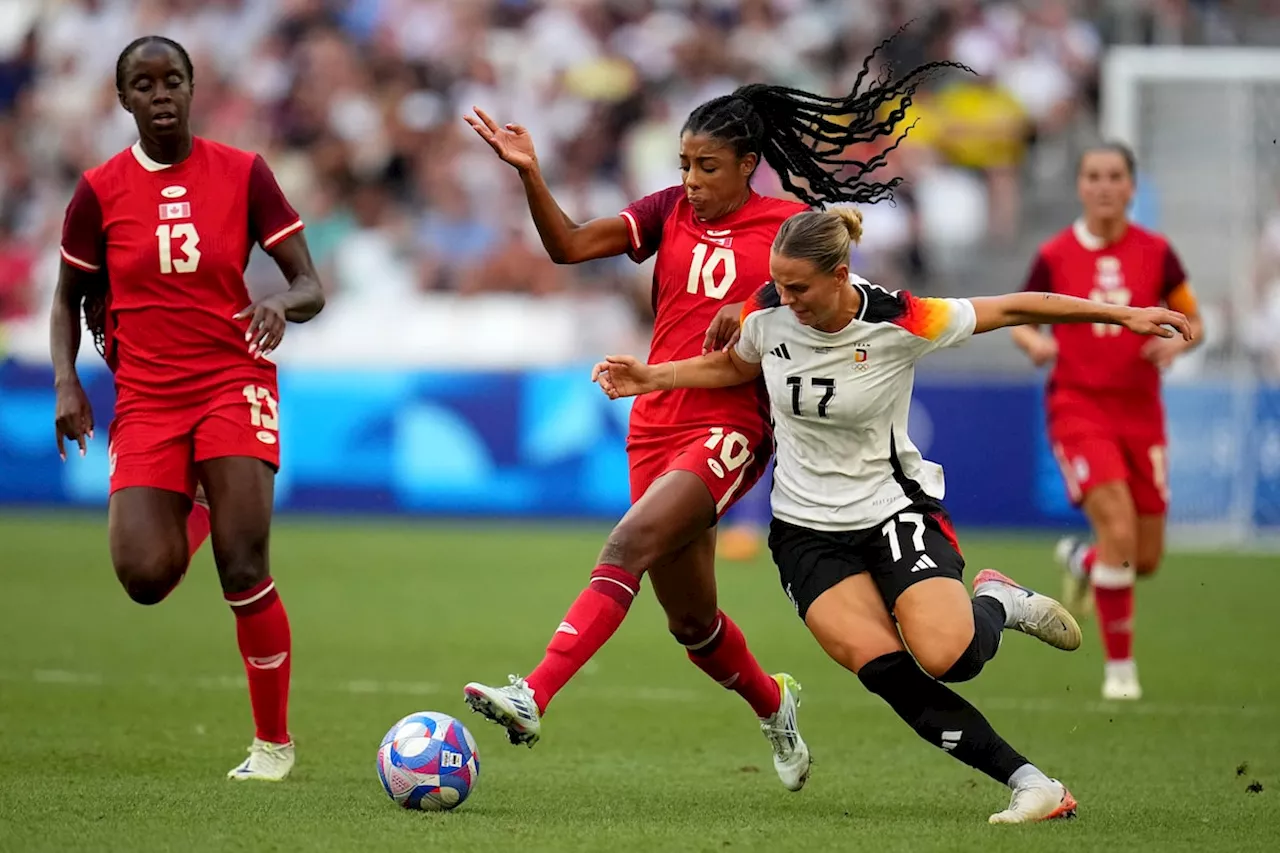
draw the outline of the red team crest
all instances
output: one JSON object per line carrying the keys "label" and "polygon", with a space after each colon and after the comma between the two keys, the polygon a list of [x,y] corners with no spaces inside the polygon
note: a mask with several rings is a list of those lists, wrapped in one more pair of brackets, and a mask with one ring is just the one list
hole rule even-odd
{"label": "red team crest", "polygon": [[144,485],[190,494],[194,493],[194,463],[224,456],[250,456],[279,467],[276,366],[249,354],[245,337],[248,321],[232,318],[251,302],[242,276],[254,242],[268,249],[304,227],[261,157],[197,137],[187,159],[171,166],[154,162],[136,145],[84,175],[66,212],[61,253],[67,263],[91,273],[111,269],[107,304],[105,357],[114,374],[117,392],[116,417],[110,432],[111,490]]}

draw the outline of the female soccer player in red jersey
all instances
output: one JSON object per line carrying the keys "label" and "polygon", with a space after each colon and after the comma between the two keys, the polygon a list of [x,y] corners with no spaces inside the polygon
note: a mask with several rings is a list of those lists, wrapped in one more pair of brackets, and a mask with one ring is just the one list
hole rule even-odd
{"label": "female soccer player in red jersey", "polygon": [[[500,157],[519,172],[535,224],[552,259],[563,264],[625,254],[639,262],[657,253],[653,292],[655,316],[650,358],[667,361],[701,354],[706,331],[724,305],[742,303],[768,278],[769,247],[781,222],[807,206],[754,193],[751,178],[762,158],[778,173],[784,187],[811,205],[841,201],[871,202],[888,195],[895,183],[865,183],[860,179],[883,163],[884,154],[864,164],[843,155],[852,143],[894,134],[916,87],[936,64],[859,92],[866,68],[849,95],[834,99],[776,86],[749,85],[698,106],[686,120],[678,142],[682,184],[641,199],[616,216],[577,225],[564,214],[546,187],[529,133],[517,124],[500,125],[479,109],[466,120]],[[671,390],[635,402],[628,440],[633,505],[609,535],[588,584],[558,626],[540,664],[524,680],[513,676],[509,687],[468,684],[463,693],[473,709],[506,728],[513,743],[533,744],[540,737],[541,717],[553,697],[619,627],[647,572],[675,637],[686,649],[690,660],[719,684],[740,694],[752,708],[773,748],[775,768],[787,789],[800,790],[809,775],[809,753],[795,728],[800,686],[787,674],[767,676],[751,653],[740,629],[717,606],[714,563],[716,520],[758,479],[770,453],[771,438],[766,401],[759,384],[725,389]],[[879,113],[891,105],[886,122]]]}
{"label": "female soccer player in red jersey", "polygon": [[1147,339],[1118,327],[1107,325],[1055,326],[1052,338],[1032,326],[1014,329],[1014,339],[1037,366],[1054,362],[1048,383],[1047,410],[1049,433],[1070,497],[1084,510],[1095,536],[1094,545],[1064,538],[1056,552],[1066,572],[1064,600],[1077,611],[1086,606],[1090,581],[1106,654],[1103,697],[1114,701],[1142,697],[1132,653],[1135,578],[1155,573],[1163,553],[1168,495],[1166,441],[1159,372],[1202,338],[1202,323],[1194,296],[1180,260],[1166,238],[1131,223],[1126,214],[1136,184],[1133,152],[1121,144],[1104,144],[1086,151],[1078,167],[1078,189],[1084,216],[1042,245],[1024,288],[1134,307],[1166,305],[1189,317],[1193,338]]}
{"label": "female soccer player in red jersey", "polygon": [[[295,757],[286,722],[292,640],[287,616],[269,572],[268,542],[279,448],[276,368],[266,357],[280,344],[287,321],[306,322],[321,310],[325,301],[298,217],[260,156],[193,136],[189,123],[194,77],[190,57],[178,43],[155,35],[134,40],[120,55],[115,74],[119,101],[135,119],[140,142],[84,174],[65,213],[59,277],[51,320],[51,346],[57,386],[56,434],[60,453],[67,438],[84,445],[93,434],[93,414],[76,372],[81,312],[115,378],[116,406],[108,447],[110,469],[109,534],[111,557],[119,580],[134,601],[157,604],[177,585],[209,525],[221,586],[236,618],[236,633],[247,674],[256,735],[247,759],[228,774],[232,779],[279,781],[289,774]],[[243,272],[254,242],[272,255],[289,284],[288,290],[250,305]],[[208,500],[208,517],[192,512],[198,483]]]}

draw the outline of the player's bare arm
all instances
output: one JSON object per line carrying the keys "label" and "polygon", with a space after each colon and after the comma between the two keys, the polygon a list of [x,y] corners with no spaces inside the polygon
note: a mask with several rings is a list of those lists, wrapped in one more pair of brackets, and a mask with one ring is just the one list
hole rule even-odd
{"label": "player's bare arm", "polygon": [[81,385],[76,368],[76,359],[81,345],[81,304],[87,288],[98,273],[89,273],[63,261],[60,266],[51,315],[50,344],[55,377],[56,398],[55,429],[59,455],[65,461],[66,457],[64,439],[71,439],[79,445],[81,456],[86,454],[86,438],[92,438],[94,423],[91,405]]}
{"label": "player's bare arm", "polygon": [[740,385],[758,378],[761,373],[761,364],[743,361],[733,350],[709,353],[695,358],[646,365],[630,355],[609,356],[593,368],[592,378],[611,399],[680,388],[719,388]]}
{"label": "player's bare arm", "polygon": [[521,177],[530,211],[542,242],[550,258],[557,264],[576,264],[591,260],[622,255],[630,248],[627,224],[621,217],[609,217],[578,224],[565,214],[554,198],[541,173],[531,135],[523,126],[515,124],[500,125],[481,109],[473,106],[474,115],[465,116],[465,120],[481,138],[485,140],[501,159],[514,167]]}
{"label": "player's bare arm", "polygon": [[299,231],[272,247],[269,253],[289,284],[287,291],[269,296],[249,306],[235,315],[235,319],[252,318],[246,336],[250,353],[260,357],[270,354],[282,342],[287,322],[301,323],[310,320],[322,310],[325,304],[325,297],[304,234]]}
{"label": "player's bare arm", "polygon": [[1159,307],[1139,308],[1109,304],[1052,293],[1023,292],[992,297],[979,297],[971,300],[975,311],[975,334],[1006,327],[1034,324],[1083,323],[1103,323],[1123,326],[1139,334],[1171,339],[1178,333],[1185,340],[1192,341],[1192,331],[1187,317],[1179,312]]}

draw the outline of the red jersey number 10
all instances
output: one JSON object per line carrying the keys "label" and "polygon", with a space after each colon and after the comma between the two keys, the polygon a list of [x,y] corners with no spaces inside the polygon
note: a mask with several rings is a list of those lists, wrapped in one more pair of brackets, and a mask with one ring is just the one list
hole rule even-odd
{"label": "red jersey number 10", "polygon": [[687,293],[697,294],[700,288],[708,298],[723,300],[737,279],[736,258],[732,250],[724,247],[717,247],[713,249],[705,243],[698,243],[693,250],[693,255],[687,282]]}
{"label": "red jersey number 10", "polygon": [[[199,236],[193,224],[188,221],[174,225],[162,224],[158,226],[155,233],[158,241],[161,274],[184,273],[192,273],[197,270],[201,254],[198,248]],[[182,257],[174,257],[174,246],[176,242]]]}

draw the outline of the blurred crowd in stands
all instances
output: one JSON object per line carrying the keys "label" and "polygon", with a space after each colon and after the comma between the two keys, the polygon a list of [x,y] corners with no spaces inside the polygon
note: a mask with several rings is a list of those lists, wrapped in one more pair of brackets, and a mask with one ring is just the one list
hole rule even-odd
{"label": "blurred crowd in stands", "polygon": [[[684,117],[697,103],[749,81],[775,82],[829,94],[846,91],[874,46],[911,21],[882,55],[901,71],[931,59],[957,59],[977,73],[943,77],[917,99],[915,131],[881,175],[907,178],[894,204],[867,211],[866,241],[856,260],[863,273],[889,286],[928,287],[934,248],[998,245],[1017,237],[1025,187],[1069,173],[1074,147],[1095,125],[1099,60],[1107,42],[1121,37],[1143,41],[1229,40],[1229,3],[1182,0],[547,0],[0,0],[0,322],[45,314],[52,289],[62,212],[78,174],[132,143],[135,129],[115,98],[114,63],[121,48],[139,34],[162,33],[186,45],[195,62],[196,133],[263,153],[308,225],[308,239],[330,293],[331,313],[348,306],[368,317],[391,307],[511,294],[559,299],[612,299],[642,329],[648,304],[648,272],[622,259],[566,269],[546,260],[527,216],[517,179],[460,120],[472,104],[530,129],[555,196],[573,219],[612,215],[634,198],[677,182],[677,134]],[[270,261],[256,254],[249,271],[255,287],[279,279]],[[760,192],[779,193],[776,177],[763,170],[756,182]]]}

